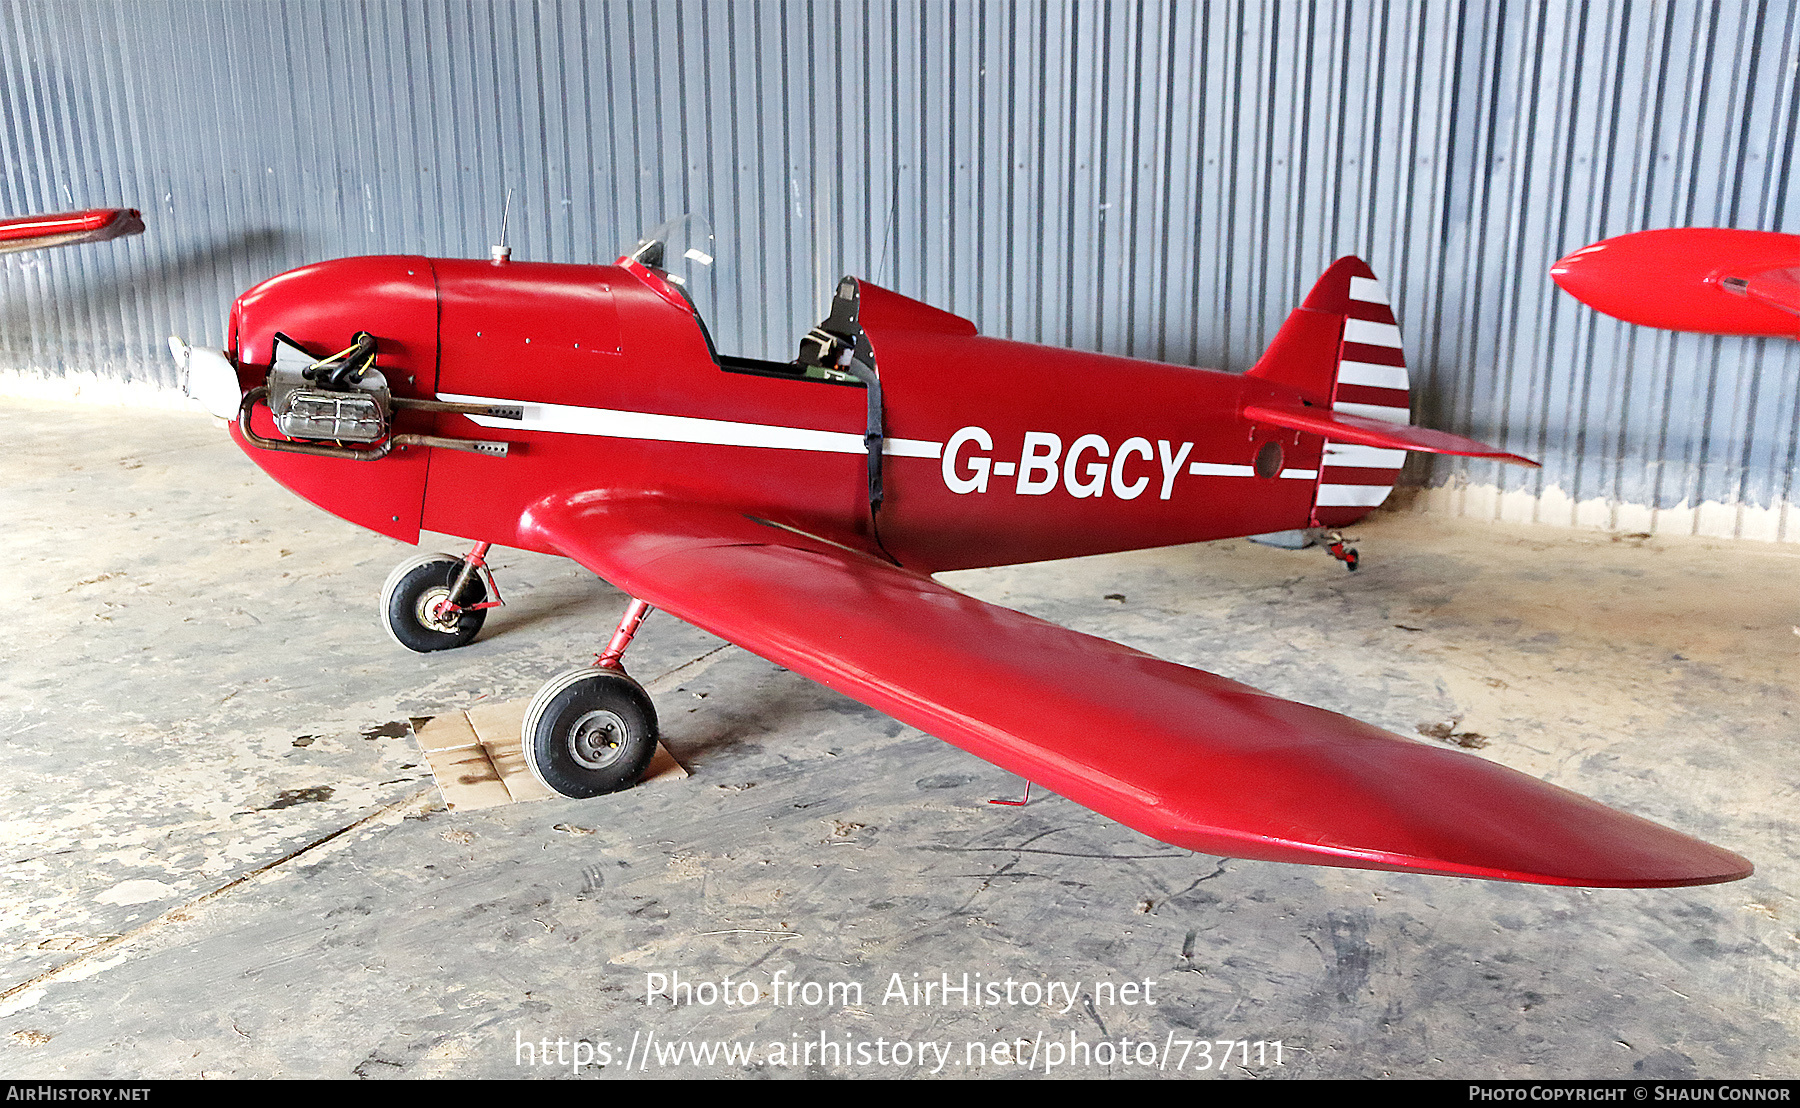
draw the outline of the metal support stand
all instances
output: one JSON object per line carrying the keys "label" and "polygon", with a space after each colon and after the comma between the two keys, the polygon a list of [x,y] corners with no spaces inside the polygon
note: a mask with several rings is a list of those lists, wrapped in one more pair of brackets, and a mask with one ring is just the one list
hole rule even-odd
{"label": "metal support stand", "polygon": [[998,799],[991,799],[987,802],[991,804],[1006,806],[1017,806],[1022,807],[1028,804],[1029,800],[1031,784],[1029,780],[1026,779],[1024,797],[1018,800]]}

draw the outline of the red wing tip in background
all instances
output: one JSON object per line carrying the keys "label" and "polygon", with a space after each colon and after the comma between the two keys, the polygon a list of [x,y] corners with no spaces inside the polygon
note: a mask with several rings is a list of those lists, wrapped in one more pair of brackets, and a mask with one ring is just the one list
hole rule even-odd
{"label": "red wing tip in background", "polygon": [[[1741,279],[1743,283],[1742,290],[1745,295],[1791,315],[1800,315],[1800,266],[1770,270]],[[1793,327],[1800,333],[1800,320],[1796,320]]]}
{"label": "red wing tip in background", "polygon": [[1244,418],[1307,433],[1323,435],[1335,442],[1487,459],[1530,468],[1540,468],[1540,463],[1471,439],[1432,429],[1400,424],[1322,408],[1283,404],[1255,404],[1244,407]]}
{"label": "red wing tip in background", "polygon": [[1551,276],[1563,290],[1598,311],[1630,323],[1678,331],[1755,336],[1800,336],[1800,273],[1800,235],[1721,228],[1673,228],[1638,232],[1607,239],[1573,252],[1552,265]]}
{"label": "red wing tip in background", "polygon": [[0,253],[39,249],[90,242],[97,242],[142,233],[146,228],[137,209],[111,209],[94,209],[68,213],[37,215],[0,219]]}

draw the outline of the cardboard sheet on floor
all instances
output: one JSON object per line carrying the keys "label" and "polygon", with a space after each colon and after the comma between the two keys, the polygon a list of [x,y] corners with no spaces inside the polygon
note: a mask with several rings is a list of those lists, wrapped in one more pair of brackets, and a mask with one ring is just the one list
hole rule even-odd
{"label": "cardboard sheet on floor", "polygon": [[[461,811],[550,798],[556,796],[532,775],[522,754],[521,729],[529,699],[505,703],[486,704],[414,722],[414,732],[449,810]],[[689,775],[660,743],[643,780],[679,779]]]}

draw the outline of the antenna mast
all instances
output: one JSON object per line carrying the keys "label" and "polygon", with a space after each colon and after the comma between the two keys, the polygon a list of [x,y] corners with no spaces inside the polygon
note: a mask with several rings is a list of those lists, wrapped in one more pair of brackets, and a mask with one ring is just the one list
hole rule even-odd
{"label": "antenna mast", "polygon": [[502,223],[500,231],[499,242],[490,247],[490,252],[493,264],[500,265],[508,263],[511,255],[511,248],[507,244],[507,229],[510,207],[511,188],[505,194]]}

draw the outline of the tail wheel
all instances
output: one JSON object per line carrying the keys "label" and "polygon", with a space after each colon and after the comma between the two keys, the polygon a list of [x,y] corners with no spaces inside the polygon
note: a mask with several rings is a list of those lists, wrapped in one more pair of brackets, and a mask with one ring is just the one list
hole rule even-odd
{"label": "tail wheel", "polygon": [[618,791],[638,782],[649,765],[657,744],[657,719],[651,700],[639,684],[620,671],[592,667],[566,672],[546,683],[531,701],[524,717],[521,736],[524,757],[533,775],[548,788],[564,797],[586,798]]}
{"label": "tail wheel", "polygon": [[464,609],[453,613],[443,610],[463,566],[462,559],[441,553],[419,556],[396,567],[384,585],[381,598],[381,615],[391,638],[408,649],[422,653],[465,646],[475,638],[485,621],[486,609],[471,609],[487,599],[487,589],[479,573],[471,574],[455,603]]}

